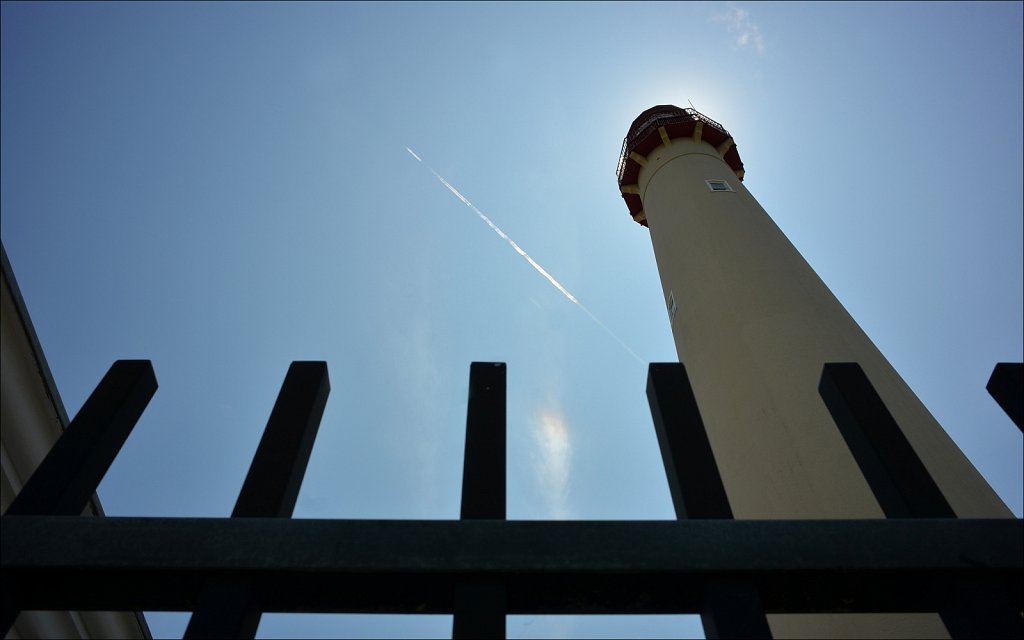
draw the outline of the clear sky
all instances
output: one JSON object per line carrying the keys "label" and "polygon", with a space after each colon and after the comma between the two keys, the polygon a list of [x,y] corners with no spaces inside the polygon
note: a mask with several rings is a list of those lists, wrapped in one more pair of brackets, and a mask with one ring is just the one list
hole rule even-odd
{"label": "clear sky", "polygon": [[[295,513],[304,518],[458,518],[469,362],[508,362],[508,516],[515,519],[666,519],[674,517],[645,396],[646,362],[676,359],[648,232],[628,217],[613,175],[622,139],[633,117],[654,104],[693,105],[730,130],[746,165],[746,185],[1016,514],[1022,516],[1022,436],[983,389],[997,361],[1022,361],[1022,120],[1022,3],[692,4],[109,4],[2,4],[1,235],[66,408],[73,416],[114,359],[151,358],[161,387],[99,489],[109,515],[228,516],[288,366],[296,359],[327,360],[333,387]],[[451,619],[265,616],[262,636],[446,636]],[[509,619],[510,637],[699,634],[693,620],[525,617]],[[464,196],[608,328],[602,328],[492,230],[454,191]],[[149,615],[155,636],[181,634],[182,614]]]}

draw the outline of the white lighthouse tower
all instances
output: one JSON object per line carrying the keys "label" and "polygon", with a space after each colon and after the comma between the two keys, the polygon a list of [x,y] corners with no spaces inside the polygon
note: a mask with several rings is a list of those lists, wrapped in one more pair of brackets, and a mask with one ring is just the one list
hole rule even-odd
{"label": "white lighthouse tower", "polygon": [[[825,362],[858,362],[956,517],[1012,517],[1007,508],[743,184],[744,168],[733,139],[723,126],[692,109],[663,105],[646,110],[632,124],[625,139],[617,173],[620,190],[634,220],[649,228],[678,356],[685,363],[735,518],[750,519],[881,518],[886,516],[818,391]],[[933,614],[830,616],[770,616],[776,637],[948,637],[939,617]]]}

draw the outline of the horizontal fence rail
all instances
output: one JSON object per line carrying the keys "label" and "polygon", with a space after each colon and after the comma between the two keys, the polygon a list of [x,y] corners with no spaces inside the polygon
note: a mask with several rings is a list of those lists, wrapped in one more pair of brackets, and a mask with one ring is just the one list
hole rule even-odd
{"label": "horizontal fence rail", "polygon": [[1019,520],[959,520],[955,519],[768,521],[742,520],[614,521],[561,522],[464,520],[457,521],[134,518],[80,518],[25,516],[5,522],[2,544],[3,580],[17,585],[17,603],[21,608],[177,610],[191,607],[205,579],[243,577],[251,583],[259,606],[263,611],[451,613],[454,583],[467,578],[502,578],[507,588],[507,613],[698,613],[702,588],[721,574],[743,579],[759,587],[766,612],[811,612],[934,611],[948,603],[953,586],[964,583],[996,586],[1022,599],[1021,572],[1024,568],[1024,528]]}

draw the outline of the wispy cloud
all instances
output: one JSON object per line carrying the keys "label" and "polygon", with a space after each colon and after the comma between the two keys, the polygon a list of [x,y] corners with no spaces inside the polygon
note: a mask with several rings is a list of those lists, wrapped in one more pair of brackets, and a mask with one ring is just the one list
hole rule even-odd
{"label": "wispy cloud", "polygon": [[416,471],[424,485],[417,488],[422,498],[420,503],[431,507],[437,504],[438,496],[437,487],[440,482],[439,467],[442,457],[439,447],[440,435],[438,425],[442,424],[440,407],[437,401],[442,389],[442,373],[437,367],[438,358],[433,346],[429,300],[418,299],[411,340],[411,355],[404,360],[407,369],[408,380],[404,387],[416,409],[415,417],[408,426],[413,432]]}
{"label": "wispy cloud", "polygon": [[570,516],[568,506],[569,482],[569,472],[571,457],[571,443],[570,432],[560,411],[552,409],[545,409],[538,412],[532,424],[532,433],[538,454],[536,458],[535,475],[541,495],[545,496],[551,514],[558,519],[566,519]]}
{"label": "wispy cloud", "polygon": [[403,508],[410,509],[401,517],[430,517],[445,506],[442,493],[437,489],[448,481],[446,477],[445,446],[447,416],[445,406],[439,400],[450,381],[438,364],[439,358],[436,349],[436,321],[432,312],[431,285],[427,268],[414,271],[415,284],[402,296],[408,312],[395,321],[400,330],[384,332],[383,340],[390,359],[401,364],[393,369],[395,387],[404,390],[400,397],[386,412],[385,426],[377,431],[387,445],[391,468],[382,472],[392,474],[396,482],[405,483],[404,493],[409,499]]}
{"label": "wispy cloud", "polygon": [[713,19],[725,23],[729,33],[734,34],[734,44],[742,49],[750,45],[759,55],[765,54],[765,40],[760,28],[751,18],[748,10],[734,6],[729,5],[725,14],[714,14]]}
{"label": "wispy cloud", "polygon": [[[428,170],[455,196],[468,207],[500,237],[508,243],[514,251],[523,258],[569,300],[577,306],[602,328],[640,363],[644,362],[634,351],[602,322],[570,292],[530,256],[486,215],[456,188],[443,177],[427,165]],[[422,163],[422,159],[414,152],[406,146],[407,151],[418,161]]]}

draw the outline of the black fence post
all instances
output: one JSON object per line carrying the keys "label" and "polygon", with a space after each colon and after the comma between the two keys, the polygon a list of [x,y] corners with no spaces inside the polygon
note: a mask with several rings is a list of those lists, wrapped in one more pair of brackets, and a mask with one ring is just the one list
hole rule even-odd
{"label": "black fence post", "polygon": [[[682,519],[733,519],[724,487],[684,365],[680,363],[650,363],[649,368],[647,394],[677,518]],[[755,585],[726,579],[709,585],[704,594],[701,617],[706,638],[771,638],[771,631]]]}
{"label": "black fence post", "polygon": [[[956,518],[956,515],[858,363],[825,363],[819,385],[819,392],[887,518]],[[952,638],[1021,638],[1024,634],[1024,625],[1019,608],[1013,606],[1009,596],[999,589],[966,585],[950,595],[950,605],[938,612]]]}
{"label": "black fence post", "polygon": [[151,362],[147,360],[118,360],[111,367],[12,503],[5,515],[80,515],[157,389],[157,383]]}
{"label": "black fence post", "polygon": [[232,513],[232,517],[291,517],[295,506],[330,390],[327,363],[322,361],[294,361],[290,366]]}
{"label": "black fence post", "polygon": [[[471,364],[460,518],[464,520],[481,519],[505,520],[506,514],[506,364],[475,362]],[[453,638],[506,638],[506,587],[500,581],[486,580],[462,580],[455,585],[453,599]]]}
{"label": "black fence post", "polygon": [[677,363],[650,363],[647,385],[647,395],[677,518],[682,519],[732,519],[733,516],[724,487],[684,365]]}
{"label": "black fence post", "polygon": [[858,363],[825,363],[819,385],[819,392],[887,518],[919,517],[934,518],[952,518],[956,515]]}
{"label": "black fence post", "polygon": [[1009,417],[1024,433],[1024,363],[1014,363],[1004,362],[996,365],[986,386],[990,394]]}
{"label": "black fence post", "polygon": [[[119,360],[114,362],[77,414],[15,498],[4,516],[37,515],[81,515],[105,474],[158,387],[151,361],[145,360]],[[6,635],[20,612],[15,592],[4,591],[0,619],[0,636]]]}
{"label": "black fence post", "polygon": [[[297,361],[291,363],[232,513],[232,517],[291,518],[330,390],[326,361]],[[262,615],[258,595],[244,582],[225,581],[208,584],[202,589],[185,633],[185,638],[254,638]]]}

